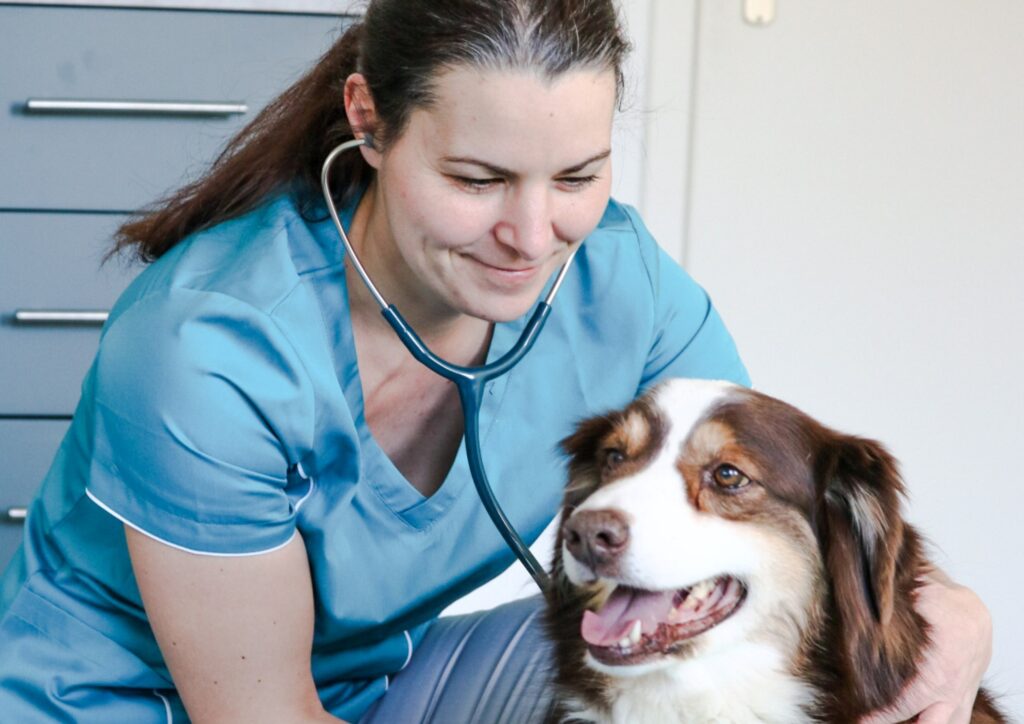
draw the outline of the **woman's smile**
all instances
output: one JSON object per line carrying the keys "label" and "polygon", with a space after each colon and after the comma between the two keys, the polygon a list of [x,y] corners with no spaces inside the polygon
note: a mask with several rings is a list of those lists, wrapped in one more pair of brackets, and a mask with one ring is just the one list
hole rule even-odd
{"label": "woman's smile", "polygon": [[469,262],[476,268],[482,271],[486,278],[493,283],[509,287],[521,287],[532,284],[537,277],[546,271],[547,264],[541,263],[529,265],[515,264],[507,262],[490,262],[470,254],[462,254],[461,257]]}

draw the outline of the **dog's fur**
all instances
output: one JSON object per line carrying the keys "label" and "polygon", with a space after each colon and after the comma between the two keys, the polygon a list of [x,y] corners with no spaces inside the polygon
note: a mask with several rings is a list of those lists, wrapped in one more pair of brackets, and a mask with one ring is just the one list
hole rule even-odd
{"label": "dog's fur", "polygon": [[[659,386],[623,410],[583,422],[563,444],[570,463],[546,620],[556,650],[557,721],[629,724],[691,722],[854,722],[863,714],[891,703],[914,673],[928,638],[928,626],[914,609],[915,592],[929,567],[919,535],[899,514],[904,489],[893,457],[877,442],[834,432],[779,400],[726,383],[674,380]],[[626,648],[591,647],[580,635],[585,611],[599,610],[617,586],[648,591],[676,591],[724,574],[742,584],[742,601],[710,629],[680,641],[665,622]],[[1006,722],[983,691],[976,699],[973,722]]]}

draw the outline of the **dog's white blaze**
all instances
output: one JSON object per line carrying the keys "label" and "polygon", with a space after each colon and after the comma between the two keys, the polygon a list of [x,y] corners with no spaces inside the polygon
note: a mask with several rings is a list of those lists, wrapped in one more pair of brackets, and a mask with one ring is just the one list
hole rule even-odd
{"label": "dog's white blaze", "polygon": [[728,396],[742,390],[739,386],[727,381],[687,379],[673,379],[656,389],[655,405],[659,408],[672,411],[671,420],[678,441],[685,439],[696,424],[706,415],[710,408]]}

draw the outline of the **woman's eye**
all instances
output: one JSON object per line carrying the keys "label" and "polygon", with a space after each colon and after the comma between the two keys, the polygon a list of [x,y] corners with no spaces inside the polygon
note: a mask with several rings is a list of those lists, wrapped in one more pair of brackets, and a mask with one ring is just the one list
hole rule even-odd
{"label": "woman's eye", "polygon": [[587,187],[597,180],[598,176],[596,175],[589,175],[591,176],[569,177],[565,177],[558,179],[561,184],[572,189],[581,189]]}
{"label": "woman's eye", "polygon": [[458,184],[470,190],[477,191],[487,190],[497,184],[501,183],[501,179],[497,178],[483,178],[485,179],[457,176],[450,177]]}
{"label": "woman's eye", "polygon": [[751,482],[749,478],[736,467],[728,464],[723,464],[716,468],[713,473],[714,482],[720,487],[734,490],[746,486]]}

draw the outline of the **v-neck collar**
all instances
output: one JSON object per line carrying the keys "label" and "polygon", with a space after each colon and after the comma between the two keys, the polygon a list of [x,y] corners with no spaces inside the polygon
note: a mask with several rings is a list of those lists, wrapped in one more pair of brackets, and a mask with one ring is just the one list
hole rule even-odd
{"label": "v-neck collar", "polygon": [[[342,270],[331,280],[341,286],[335,298],[339,307],[333,317],[337,329],[333,330],[335,367],[340,387],[348,405],[359,439],[361,454],[360,482],[369,486],[387,509],[413,528],[425,530],[446,512],[460,495],[476,493],[465,489],[471,478],[463,435],[455,458],[440,487],[429,498],[418,491],[398,469],[374,438],[365,417],[365,402],[354,340],[346,274]],[[481,445],[486,469],[488,441],[512,371],[486,384],[479,420]],[[525,315],[511,322],[495,324],[486,358],[487,363],[497,360],[514,345],[530,316]],[[348,232],[359,200],[359,196],[338,212],[344,230]],[[332,223],[325,223],[323,229],[342,246]],[[339,257],[346,257],[342,247]]]}

